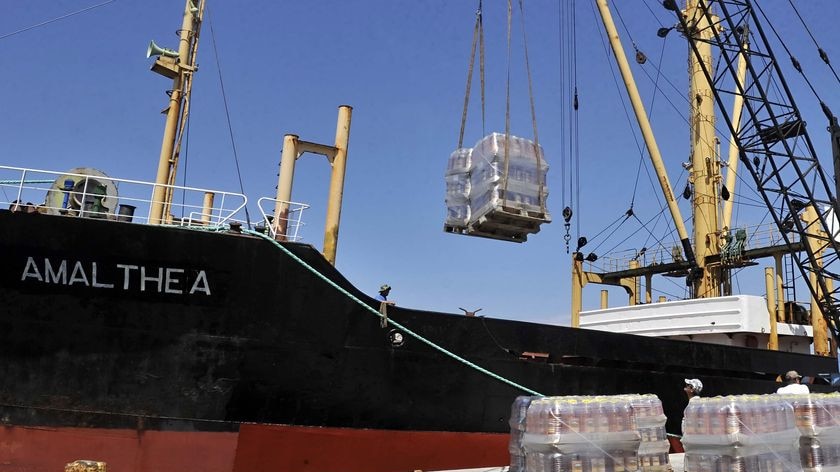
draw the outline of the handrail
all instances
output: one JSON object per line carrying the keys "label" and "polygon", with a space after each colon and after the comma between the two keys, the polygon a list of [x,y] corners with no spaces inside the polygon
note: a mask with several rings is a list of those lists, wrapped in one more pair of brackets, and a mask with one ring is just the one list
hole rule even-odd
{"label": "handrail", "polygon": [[[280,239],[294,242],[302,238],[298,235],[299,230],[305,225],[302,221],[302,216],[305,209],[309,208],[309,204],[279,200],[269,197],[263,197],[258,200],[258,205],[263,217],[263,224],[267,230],[267,234],[273,239]],[[288,209],[288,216],[285,220],[285,234],[278,236],[276,233],[278,225],[273,221],[274,215],[273,207],[274,209],[277,203],[283,203]],[[268,210],[262,206],[268,202],[272,203],[271,209]]]}
{"label": "handrail", "polygon": [[[182,197],[182,202],[173,202],[167,222],[190,225],[223,225],[232,220],[247,204],[247,197],[242,194],[194,187],[158,184],[138,180],[113,178],[95,171],[88,173],[60,172],[37,169],[0,165],[0,204],[8,204],[12,211],[27,211],[104,219],[126,222],[148,223],[151,210],[152,198],[156,186],[166,187]],[[206,194],[213,194],[218,204],[210,208],[203,208]],[[193,221],[193,214],[202,214],[210,217],[203,220]],[[14,189],[14,197],[10,197],[6,189]],[[66,179],[67,183],[62,188],[59,179]],[[53,179],[44,179],[50,175]]]}

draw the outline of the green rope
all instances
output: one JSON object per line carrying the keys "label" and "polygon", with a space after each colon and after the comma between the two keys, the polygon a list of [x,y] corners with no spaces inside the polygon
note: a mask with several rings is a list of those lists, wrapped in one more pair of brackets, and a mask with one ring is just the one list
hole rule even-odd
{"label": "green rope", "polygon": [[[493,378],[529,394],[537,396],[544,396],[544,395],[501,376],[482,367],[436,344],[390,318],[389,317],[388,322],[413,337],[449,357]],[[384,315],[368,305],[326,277],[272,238],[262,233],[250,230],[244,229],[241,232],[262,238],[270,242],[280,249],[287,255],[321,279],[371,313],[383,319]],[[187,227],[190,229],[195,229],[207,231],[218,231],[224,229],[219,227],[206,228],[194,227]]]}
{"label": "green rope", "polygon": [[[543,396],[543,395],[533,390],[518,384],[486,369],[436,344],[390,318],[388,322],[415,338],[442,353],[480,372],[493,378],[532,395]],[[279,248],[294,260],[337,290],[364,308],[371,313],[381,318],[385,316],[353,295],[319,272],[279,243],[265,234],[249,230],[243,230],[243,232],[249,234],[260,237],[270,242]]]}

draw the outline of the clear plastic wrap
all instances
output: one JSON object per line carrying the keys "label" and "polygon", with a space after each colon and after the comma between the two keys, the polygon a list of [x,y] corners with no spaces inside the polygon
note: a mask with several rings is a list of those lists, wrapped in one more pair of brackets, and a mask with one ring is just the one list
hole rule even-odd
{"label": "clear plastic wrap", "polygon": [[471,214],[470,201],[470,173],[472,148],[461,148],[456,150],[450,155],[445,176],[446,188],[446,194],[445,201],[447,209],[445,224],[453,226],[464,226],[469,223]]}
{"label": "clear plastic wrap", "polygon": [[803,470],[807,472],[819,472],[840,471],[840,394],[830,394],[786,395],[782,397],[791,404],[794,411],[795,424],[801,435],[799,442],[799,454]]}
{"label": "clear plastic wrap", "polygon": [[[604,396],[531,397],[522,417],[525,400],[521,397],[513,404],[511,418],[511,470],[523,464],[527,472],[606,472],[610,471],[631,472],[639,470],[650,472],[664,472],[669,469],[668,453],[669,447],[664,428],[666,420],[661,403],[655,395],[617,395]],[[521,449],[515,446],[521,443]]]}
{"label": "clear plastic wrap", "polygon": [[509,422],[511,429],[511,435],[509,443],[509,450],[511,457],[509,472],[522,472],[526,470],[525,457],[525,451],[522,444],[522,438],[526,428],[525,424],[527,411],[533,399],[538,397],[518,396],[514,402],[511,409],[511,416]]}
{"label": "clear plastic wrap", "polygon": [[[548,189],[546,183],[548,165],[544,158],[543,150],[532,141],[514,136],[507,138],[502,133],[493,133],[478,141],[474,148],[458,148],[450,156],[445,174],[447,215],[445,226],[451,231],[491,236],[498,231],[512,233],[500,236],[521,240],[523,234],[538,232],[540,223],[551,222],[546,207]],[[505,150],[506,142],[508,146],[506,155]],[[468,228],[473,231],[460,231]]]}
{"label": "clear plastic wrap", "polygon": [[470,175],[471,189],[471,221],[475,221],[486,214],[502,207],[511,208],[524,211],[537,212],[543,211],[548,192],[546,184],[548,165],[544,158],[543,148],[530,140],[510,135],[507,159],[507,181],[505,181],[505,135],[500,133],[492,133],[479,141],[473,149]]}
{"label": "clear plastic wrap", "polygon": [[798,448],[799,431],[795,427],[793,406],[783,397],[778,395],[741,395],[735,396],[708,398],[693,398],[685,410],[683,422],[683,444],[686,453],[685,460],[687,472],[777,472],[798,471],[800,467],[800,452]]}

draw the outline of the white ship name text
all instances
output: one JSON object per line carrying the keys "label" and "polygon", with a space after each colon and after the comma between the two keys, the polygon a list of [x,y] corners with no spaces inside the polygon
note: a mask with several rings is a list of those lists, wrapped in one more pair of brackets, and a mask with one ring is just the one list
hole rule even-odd
{"label": "white ship name text", "polygon": [[20,281],[35,281],[46,284],[55,284],[69,286],[82,286],[103,289],[109,289],[171,294],[198,294],[211,295],[210,284],[205,270],[189,271],[195,273],[194,277],[187,277],[187,272],[184,268],[162,267],[149,267],[131,264],[115,264],[108,267],[115,277],[111,279],[104,279],[100,269],[104,267],[96,262],[85,263],[77,261],[43,259],[43,263],[39,265],[40,260],[28,256]]}

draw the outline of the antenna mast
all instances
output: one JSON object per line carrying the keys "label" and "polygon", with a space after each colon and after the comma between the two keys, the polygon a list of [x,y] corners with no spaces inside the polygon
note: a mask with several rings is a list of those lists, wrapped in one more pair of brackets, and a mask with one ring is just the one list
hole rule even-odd
{"label": "antenna mast", "polygon": [[150,225],[165,223],[170,220],[169,209],[171,204],[172,192],[180,151],[180,145],[189,110],[189,101],[193,74],[196,70],[196,62],[198,39],[206,0],[186,0],[182,25],[178,33],[180,38],[178,51],[158,47],[152,41],[147,52],[147,57],[158,56],[152,67],[153,71],[173,80],[172,89],[168,91],[169,103],[166,112],[166,120],[149,221]]}

